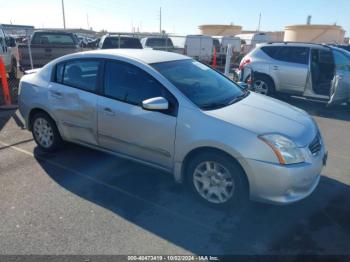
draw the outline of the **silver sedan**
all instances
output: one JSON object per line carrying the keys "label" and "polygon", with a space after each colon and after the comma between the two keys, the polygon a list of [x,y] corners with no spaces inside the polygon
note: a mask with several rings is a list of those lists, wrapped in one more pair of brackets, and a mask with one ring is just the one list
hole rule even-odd
{"label": "silver sedan", "polygon": [[20,110],[40,149],[47,151],[54,151],[68,141],[106,152],[151,166],[172,174],[177,182],[187,184],[197,197],[215,206],[229,206],[241,203],[247,198],[278,204],[286,204],[298,201],[310,195],[318,185],[321,172],[327,160],[327,155],[319,129],[311,117],[304,111],[274,99],[247,91],[211,68],[188,57],[172,53],[149,50],[102,50],[69,55],[58,59],[37,70],[33,70],[21,79],[19,100]]}

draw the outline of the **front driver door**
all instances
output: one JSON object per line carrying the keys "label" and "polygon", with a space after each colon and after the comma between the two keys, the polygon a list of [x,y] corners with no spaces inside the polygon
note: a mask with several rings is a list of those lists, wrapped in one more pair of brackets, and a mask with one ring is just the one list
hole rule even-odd
{"label": "front driver door", "polygon": [[[114,61],[107,61],[105,66],[104,95],[98,98],[98,137],[100,146],[115,152],[160,166],[166,169],[171,169],[173,161],[175,136],[177,119],[177,101],[156,79],[142,69],[134,65],[124,62],[112,60]],[[142,101],[155,97],[164,97],[170,102],[170,108],[165,112],[147,111],[142,108]]]}
{"label": "front driver door", "polygon": [[341,104],[345,102],[349,102],[350,96],[350,56],[349,56],[342,52],[337,50],[333,50],[336,68],[336,72],[332,84],[330,92],[330,99],[328,104],[331,105]]}

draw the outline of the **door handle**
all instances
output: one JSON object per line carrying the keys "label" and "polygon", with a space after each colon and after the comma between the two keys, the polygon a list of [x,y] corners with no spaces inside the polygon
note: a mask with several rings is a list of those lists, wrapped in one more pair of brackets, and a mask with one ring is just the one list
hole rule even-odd
{"label": "door handle", "polygon": [[111,109],[107,107],[103,109],[105,115],[112,116],[116,115],[115,114],[115,112]]}
{"label": "door handle", "polygon": [[273,66],[273,70],[278,70],[280,68],[277,66]]}
{"label": "door handle", "polygon": [[63,98],[63,96],[61,92],[52,90],[50,92],[53,97],[59,98]]}

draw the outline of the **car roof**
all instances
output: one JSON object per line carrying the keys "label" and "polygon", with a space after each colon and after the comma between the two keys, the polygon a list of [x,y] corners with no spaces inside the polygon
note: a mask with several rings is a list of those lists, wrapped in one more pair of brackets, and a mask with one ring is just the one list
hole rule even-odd
{"label": "car roof", "polygon": [[89,57],[90,58],[96,56],[96,58],[101,57],[107,58],[111,58],[116,57],[114,58],[123,57],[128,58],[133,60],[137,60],[146,64],[150,64],[157,63],[172,61],[190,59],[189,57],[182,55],[170,52],[144,49],[101,49],[103,50],[98,50],[83,52],[71,55],[68,55],[69,59],[76,58],[81,58],[81,56]]}
{"label": "car roof", "polygon": [[309,43],[295,42],[277,42],[273,43],[273,42],[271,43],[267,43],[259,44],[258,43],[259,47],[268,46],[290,46],[305,47],[309,47],[326,48],[330,48],[330,47],[324,44]]}
{"label": "car roof", "polygon": [[145,37],[142,38],[146,39],[162,39],[171,38],[168,36],[149,36]]}
{"label": "car roof", "polygon": [[138,39],[138,38],[133,36],[127,35],[106,35],[106,38],[120,38],[118,37],[123,38]]}
{"label": "car roof", "polygon": [[52,34],[58,34],[73,35],[74,33],[61,30],[35,30],[34,33]]}

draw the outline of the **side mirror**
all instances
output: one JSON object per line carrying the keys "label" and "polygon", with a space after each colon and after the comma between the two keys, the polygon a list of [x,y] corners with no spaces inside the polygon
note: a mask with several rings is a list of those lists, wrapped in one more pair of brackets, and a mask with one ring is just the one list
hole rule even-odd
{"label": "side mirror", "polygon": [[156,97],[154,98],[148,99],[143,101],[142,104],[143,109],[153,111],[165,110],[169,109],[169,104],[168,100],[162,97]]}
{"label": "side mirror", "polygon": [[237,82],[237,83],[242,89],[247,90],[249,87],[247,83],[243,82]]}

